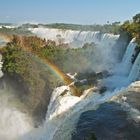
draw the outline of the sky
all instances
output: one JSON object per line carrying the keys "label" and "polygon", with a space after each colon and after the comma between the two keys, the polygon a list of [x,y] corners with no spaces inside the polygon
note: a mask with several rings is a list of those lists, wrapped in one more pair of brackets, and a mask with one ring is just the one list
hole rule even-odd
{"label": "sky", "polygon": [[87,24],[104,24],[108,21],[111,23],[116,21],[120,21],[122,22],[126,20],[131,19],[135,14],[140,13],[140,0],[0,0],[0,22],[21,23],[29,22],[36,23],[66,23]]}

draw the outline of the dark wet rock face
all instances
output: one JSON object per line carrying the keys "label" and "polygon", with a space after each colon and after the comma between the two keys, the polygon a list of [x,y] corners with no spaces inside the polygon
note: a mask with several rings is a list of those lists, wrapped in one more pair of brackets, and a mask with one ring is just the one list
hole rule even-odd
{"label": "dark wet rock face", "polygon": [[139,140],[140,132],[140,123],[137,123],[132,120],[128,119],[127,118],[127,112],[126,112],[122,109],[121,105],[113,102],[109,103],[105,103],[99,106],[100,107],[96,110],[93,110],[85,112],[80,116],[76,129],[76,131],[77,132],[73,133],[72,140],[85,140],[88,136],[88,135],[92,133],[95,134],[96,138],[99,140]]}
{"label": "dark wet rock face", "polygon": [[108,77],[109,75],[108,71],[103,71],[101,72],[97,72],[99,73],[93,72],[91,72],[79,73],[78,74],[76,77],[76,79],[80,80],[87,79],[88,82],[89,80],[89,83],[92,82],[96,83],[94,82],[98,80],[96,79],[100,79]]}
{"label": "dark wet rock face", "polygon": [[108,89],[105,87],[99,87],[98,89],[97,85],[98,87],[98,80],[102,79],[110,75],[107,74],[110,74],[106,71],[103,71],[98,73],[92,72],[82,73],[78,73],[75,78],[75,82],[74,80],[73,84],[76,88],[78,92],[76,93],[79,93],[74,95],[81,96],[83,94],[83,90],[84,91],[91,88],[96,87],[97,89],[95,90],[94,88],[94,92],[98,92],[102,94],[103,93]]}

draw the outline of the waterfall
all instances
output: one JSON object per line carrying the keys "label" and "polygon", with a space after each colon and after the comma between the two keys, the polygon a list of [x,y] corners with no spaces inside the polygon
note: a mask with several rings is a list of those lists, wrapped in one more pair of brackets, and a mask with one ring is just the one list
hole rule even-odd
{"label": "waterfall", "polygon": [[62,86],[55,89],[53,93],[46,116],[46,119],[43,125],[44,126],[39,127],[38,129],[34,130],[26,135],[23,135],[22,140],[56,140],[61,139],[70,140],[71,138],[71,132],[72,132],[79,117],[82,112],[92,109],[96,109],[99,105],[107,101],[111,100],[112,97],[116,95],[117,95],[118,91],[117,90],[111,93],[112,92],[105,92],[107,93],[103,96],[97,93],[89,92],[89,90],[85,91],[83,95],[81,97],[71,96],[69,90],[65,96],[61,96],[61,93],[65,90],[70,88],[66,86]]}
{"label": "waterfall", "polygon": [[[66,117],[62,116],[64,119],[64,121],[62,118],[61,124],[58,129],[53,136],[53,140],[57,140],[58,138],[62,139],[69,140],[71,139],[71,135],[75,128],[75,126],[82,112],[84,112],[88,110],[96,110],[100,104],[101,104],[110,100],[114,96],[118,93],[117,91],[111,92],[113,93],[107,92],[106,92],[105,96],[103,96],[97,93],[93,92],[92,91],[89,95],[89,91],[88,91],[84,93],[82,97],[81,96],[79,102],[78,102],[72,107],[68,110],[66,112]],[[68,131],[65,131],[66,130]]]}
{"label": "waterfall", "polygon": [[[115,69],[112,69],[112,76],[109,77],[103,80],[102,80],[100,84],[103,85],[104,85],[109,88],[112,89],[118,88],[125,87],[131,83],[132,81],[130,83],[130,80],[128,80],[128,76],[132,68],[132,59],[135,53],[136,53],[135,50],[135,49],[137,45],[135,42],[135,38],[133,38],[128,45],[125,53],[124,54],[122,61],[113,68]],[[138,76],[137,74],[136,78]]]}
{"label": "waterfall", "polygon": [[103,64],[105,67],[108,66],[108,69],[106,70],[110,71],[112,68],[113,66],[114,68],[114,63],[115,65],[117,61],[117,57],[114,52],[114,48],[115,44],[119,37],[118,35],[114,35],[106,33],[101,35],[101,39],[98,46],[99,46],[100,49],[98,50],[102,53],[101,54],[103,57],[104,64]]}
{"label": "waterfall", "polygon": [[17,108],[22,105],[20,103],[18,97],[14,96],[13,89],[12,89],[6,85],[1,81],[0,84],[0,114],[1,112],[0,119],[0,140],[18,140],[20,139],[18,138],[27,133],[33,129],[32,120],[27,114],[20,111],[21,110]]}
{"label": "waterfall", "polygon": [[58,29],[48,28],[43,28],[39,27],[41,28],[29,28],[30,31],[38,36],[47,40],[52,40],[56,42],[58,45],[60,40],[64,42],[62,43],[66,43],[71,44],[72,47],[81,47],[86,43],[90,43],[94,42],[96,44],[102,44],[102,46],[113,46],[118,38],[119,36],[120,35],[107,34],[107,33],[102,35],[99,31],[94,32],[92,31],[83,31],[67,30]]}
{"label": "waterfall", "polygon": [[124,75],[128,76],[130,71],[132,67],[132,59],[135,53],[135,49],[137,45],[135,42],[135,38],[133,38],[127,47],[126,51],[120,64],[116,67],[115,68],[115,73],[119,75]]}
{"label": "waterfall", "polygon": [[130,82],[134,82],[134,81],[139,79],[140,73],[140,52],[136,59],[134,63],[130,73],[128,77],[128,81]]}
{"label": "waterfall", "polygon": [[[3,140],[16,140],[14,139],[18,138],[23,135],[30,131],[32,128],[32,127],[29,122],[29,118],[23,113],[19,111],[15,108],[10,106],[5,105],[4,107],[3,103],[3,101],[0,105],[0,113],[1,111],[0,120],[0,139]],[[1,100],[2,100],[2,98],[0,99]],[[5,100],[5,98],[3,99],[4,100]],[[1,94],[1,90],[0,92]]]}

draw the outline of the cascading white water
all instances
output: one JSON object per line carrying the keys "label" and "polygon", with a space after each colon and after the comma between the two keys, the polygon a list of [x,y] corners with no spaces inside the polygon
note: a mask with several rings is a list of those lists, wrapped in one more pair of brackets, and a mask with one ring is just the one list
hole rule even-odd
{"label": "cascading white water", "polygon": [[29,28],[30,31],[35,34],[42,38],[45,38],[47,40],[52,40],[56,42],[58,45],[60,40],[64,43],[72,44],[70,45],[73,47],[81,47],[86,43],[90,43],[95,42],[93,43],[98,44],[104,46],[113,46],[118,38],[119,36],[120,35],[106,34],[108,33],[101,35],[101,33],[100,32],[84,31],[65,30],[59,29],[45,28],[41,28],[42,27],[38,28]]}
{"label": "cascading white water", "polygon": [[139,79],[140,75],[140,54],[139,54],[136,59],[134,63],[128,78],[129,83],[130,82],[134,82],[134,81]]}
{"label": "cascading white water", "polygon": [[3,140],[13,140],[17,139],[21,136],[25,134],[31,130],[32,128],[32,127],[29,122],[29,118],[23,113],[19,111],[15,108],[10,106],[5,106],[2,104],[0,104],[0,113],[1,111],[0,120],[0,139]]}
{"label": "cascading white water", "polygon": [[122,62],[118,65],[120,66],[116,66],[118,67],[114,69],[117,69],[115,71],[116,75],[118,73],[120,75],[124,75],[128,76],[129,73],[132,67],[132,58],[135,53],[135,49],[137,45],[135,42],[135,38],[133,38],[129,44],[123,57]]}
{"label": "cascading white water", "polygon": [[[57,121],[61,121],[60,125],[59,126],[53,135],[53,139],[51,140],[56,140],[60,138],[60,139],[71,140],[71,135],[72,131],[74,131],[76,123],[78,120],[78,119],[82,112],[84,112],[88,110],[93,110],[97,109],[99,105],[105,102],[110,100],[111,98],[117,94],[117,91],[111,92],[113,93],[107,92],[106,92],[105,96],[103,96],[97,93],[93,92],[89,92],[89,90],[88,90],[80,97],[78,102],[71,107],[70,109],[65,112],[67,114],[62,114],[61,119]],[[63,100],[63,98],[59,100]],[[65,103],[61,106],[63,107],[63,106]],[[57,116],[56,117],[57,119]]]}
{"label": "cascading white water", "polygon": [[116,55],[114,53],[114,46],[119,36],[119,35],[106,34],[102,34],[101,39],[98,46],[99,46],[100,50],[99,51],[101,52],[102,58],[104,62],[102,65],[106,68],[108,69],[104,69],[109,71],[114,67],[114,63],[115,65],[117,61]]}
{"label": "cascading white water", "polygon": [[[132,80],[128,80],[128,76],[131,70],[133,64],[132,63],[132,59],[135,53],[136,53],[135,50],[135,49],[137,45],[135,42],[135,38],[133,38],[130,42],[128,46],[127,47],[126,51],[121,62],[115,66],[115,67],[112,71],[113,75],[110,77],[109,77],[101,82],[101,84],[102,84],[108,87],[109,88],[113,89],[116,88],[120,88],[124,86],[126,86],[132,82]],[[138,76],[136,73],[136,77]]]}
{"label": "cascading white water", "polygon": [[68,92],[65,96],[61,96],[61,93],[65,90],[70,88],[66,86],[61,86],[63,87],[56,88],[53,93],[52,96],[46,117],[46,119],[43,125],[44,126],[39,127],[38,129],[34,130],[28,134],[23,136],[22,140],[56,140],[61,139],[61,140],[65,139],[66,140],[70,140],[71,138],[71,132],[72,132],[79,117],[82,112],[92,109],[96,109],[99,105],[105,102],[110,100],[113,96],[117,94],[117,91],[111,92],[113,93],[108,92],[103,96],[97,93],[89,92],[89,90],[85,91],[83,95],[80,97],[72,96],[68,90]]}

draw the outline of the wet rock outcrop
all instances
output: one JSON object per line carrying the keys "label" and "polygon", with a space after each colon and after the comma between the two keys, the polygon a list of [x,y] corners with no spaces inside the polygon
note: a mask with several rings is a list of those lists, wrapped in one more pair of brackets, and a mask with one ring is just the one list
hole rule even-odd
{"label": "wet rock outcrop", "polygon": [[83,140],[87,139],[89,135],[95,135],[98,140],[131,140],[136,139],[134,140],[139,140],[140,128],[140,101],[139,103],[140,97],[140,81],[134,83],[124,90],[119,93],[118,96],[114,96],[110,101],[102,104],[95,110],[90,110],[83,113],[81,115],[78,122],[76,127],[76,131],[72,134],[72,140]]}

